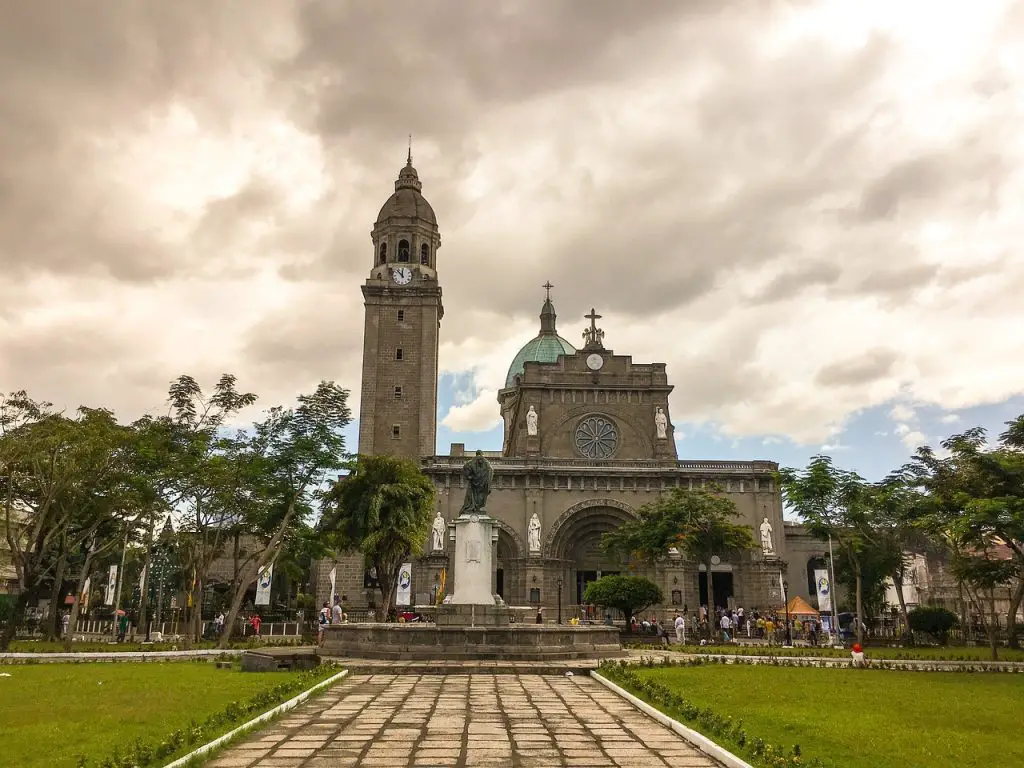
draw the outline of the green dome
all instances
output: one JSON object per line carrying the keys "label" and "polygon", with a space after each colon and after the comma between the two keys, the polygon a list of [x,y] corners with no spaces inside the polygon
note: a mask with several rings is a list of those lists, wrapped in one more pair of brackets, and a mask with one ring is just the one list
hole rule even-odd
{"label": "green dome", "polygon": [[575,348],[567,341],[556,334],[542,333],[524,345],[515,357],[510,365],[506,379],[506,388],[515,386],[515,377],[524,372],[526,362],[531,361],[546,363],[555,363],[560,355],[570,355],[576,352]]}

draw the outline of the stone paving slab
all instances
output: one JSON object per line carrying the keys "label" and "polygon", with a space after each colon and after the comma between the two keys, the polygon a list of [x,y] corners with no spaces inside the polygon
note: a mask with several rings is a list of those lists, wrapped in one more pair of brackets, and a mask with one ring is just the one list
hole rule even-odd
{"label": "stone paving slab", "polygon": [[550,661],[510,661],[488,660],[467,661],[455,660],[420,661],[401,661],[356,659],[324,656],[322,660],[334,662],[344,667],[354,674],[372,674],[380,672],[426,675],[433,674],[467,674],[476,673],[499,674],[540,674],[561,675],[568,671],[585,674],[599,667],[600,661],[590,659]]}
{"label": "stone paving slab", "polygon": [[460,768],[479,766],[542,767],[554,766],[707,768],[721,765],[587,676],[504,674],[413,674],[353,673],[325,693],[305,703],[250,738],[226,750],[208,764],[212,768],[344,768],[348,766],[452,766]]}

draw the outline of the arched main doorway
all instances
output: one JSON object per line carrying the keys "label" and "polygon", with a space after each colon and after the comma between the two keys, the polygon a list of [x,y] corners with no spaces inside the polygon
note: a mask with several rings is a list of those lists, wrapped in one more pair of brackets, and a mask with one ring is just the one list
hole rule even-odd
{"label": "arched main doorway", "polygon": [[508,603],[515,604],[523,601],[519,592],[519,567],[518,562],[519,554],[517,544],[510,533],[500,527],[496,547],[495,593]]}
{"label": "arched main doorway", "polygon": [[616,529],[633,515],[624,505],[614,506],[598,501],[589,506],[580,505],[567,511],[555,524],[549,538],[548,553],[550,558],[561,563],[564,597],[569,603],[578,605],[583,603],[583,595],[588,584],[602,576],[618,574],[626,569],[621,558],[607,554],[599,547],[602,535]]}

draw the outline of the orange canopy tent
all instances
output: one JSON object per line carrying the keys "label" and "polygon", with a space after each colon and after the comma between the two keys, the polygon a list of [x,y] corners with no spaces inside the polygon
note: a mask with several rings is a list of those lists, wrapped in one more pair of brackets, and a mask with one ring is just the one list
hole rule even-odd
{"label": "orange canopy tent", "polygon": [[787,609],[790,616],[804,616],[819,617],[819,612],[813,608],[800,596],[795,596],[789,600]]}

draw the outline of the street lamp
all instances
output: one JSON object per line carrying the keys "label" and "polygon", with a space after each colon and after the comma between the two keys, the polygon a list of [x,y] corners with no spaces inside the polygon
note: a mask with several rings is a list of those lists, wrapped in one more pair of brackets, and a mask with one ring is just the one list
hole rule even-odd
{"label": "street lamp", "polygon": [[788,603],[788,581],[783,581],[783,587],[786,615],[786,630],[787,646],[791,647],[793,645],[791,631],[790,613]]}
{"label": "street lamp", "polygon": [[562,595],[563,581],[560,576],[557,581],[557,623],[562,624]]}

